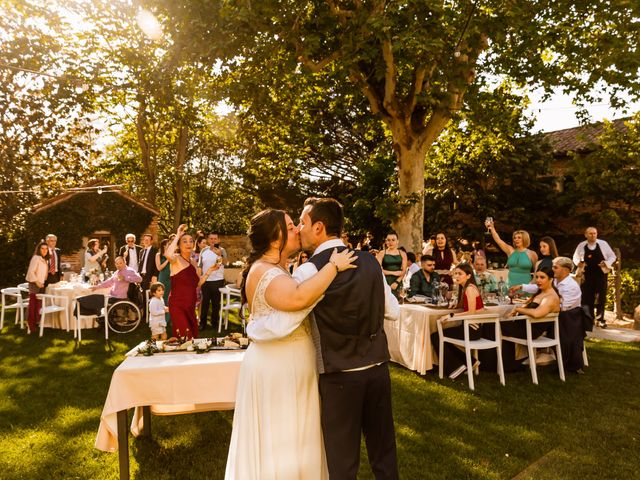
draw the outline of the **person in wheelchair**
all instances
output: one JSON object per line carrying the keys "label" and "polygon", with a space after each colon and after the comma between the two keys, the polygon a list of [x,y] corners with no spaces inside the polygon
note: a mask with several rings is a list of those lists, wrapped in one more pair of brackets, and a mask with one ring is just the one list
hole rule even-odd
{"label": "person in wheelchair", "polygon": [[[110,287],[108,303],[110,305],[122,300],[128,300],[129,284],[141,282],[142,278],[133,268],[127,266],[123,257],[119,256],[115,258],[116,271],[110,278],[95,286],[90,287],[91,291]],[[96,315],[101,316],[102,310],[104,306],[104,295],[94,294],[82,297],[78,299],[80,306],[80,315]]]}

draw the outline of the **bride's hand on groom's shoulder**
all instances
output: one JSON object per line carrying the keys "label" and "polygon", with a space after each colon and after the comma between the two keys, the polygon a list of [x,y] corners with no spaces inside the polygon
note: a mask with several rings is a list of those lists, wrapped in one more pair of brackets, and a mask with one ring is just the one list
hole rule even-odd
{"label": "bride's hand on groom's shoulder", "polygon": [[354,264],[358,257],[356,256],[354,251],[347,249],[343,250],[342,252],[338,253],[335,247],[330,258],[330,262],[336,266],[339,273],[348,269],[357,268],[357,265]]}

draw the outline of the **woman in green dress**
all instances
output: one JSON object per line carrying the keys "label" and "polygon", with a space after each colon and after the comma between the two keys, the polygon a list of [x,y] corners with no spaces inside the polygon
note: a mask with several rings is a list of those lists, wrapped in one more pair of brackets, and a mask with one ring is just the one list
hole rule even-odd
{"label": "woman in green dress", "polygon": [[502,240],[496,230],[492,220],[487,220],[485,223],[497,245],[508,255],[507,266],[509,270],[508,277],[508,286],[531,283],[533,267],[538,262],[538,257],[536,253],[528,248],[530,244],[530,237],[527,231],[521,230],[516,230],[512,237],[513,245],[508,244]]}
{"label": "woman in green dress", "polygon": [[[171,239],[169,238],[161,241],[159,249],[155,259],[158,272],[158,281],[164,285],[164,293],[163,297],[166,306],[167,305],[171,286],[169,260],[165,256],[165,250]],[[167,322],[170,320],[170,316],[168,312],[165,315]]]}
{"label": "woman in green dress", "polygon": [[399,290],[403,279],[407,269],[407,260],[406,253],[398,248],[398,238],[396,232],[390,232],[387,236],[385,242],[385,248],[378,253],[376,257],[382,268],[386,280],[395,296],[398,296]]}

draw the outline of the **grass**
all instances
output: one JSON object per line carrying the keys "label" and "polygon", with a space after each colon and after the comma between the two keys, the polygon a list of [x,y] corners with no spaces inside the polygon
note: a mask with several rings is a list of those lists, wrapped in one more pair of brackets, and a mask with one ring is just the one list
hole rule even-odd
{"label": "grass", "polygon": [[[468,391],[464,375],[458,381],[440,380],[433,374],[422,377],[394,364],[391,369],[400,473],[402,479],[601,479],[638,478],[640,467],[640,431],[637,424],[640,417],[640,345],[591,340],[588,344],[590,365],[585,376],[570,375],[563,384],[551,366],[539,369],[540,386],[532,386],[528,371],[508,375],[506,387],[500,387],[495,374],[480,372],[474,393]],[[122,360],[124,353],[148,334],[143,327],[132,334],[115,336],[110,351],[97,331],[86,332],[81,347],[76,349],[71,333],[47,329],[43,338],[27,337],[9,318],[0,336],[0,479],[118,479],[118,456],[96,450],[93,446],[112,372]],[[131,470],[133,479],[223,478],[233,412],[209,412],[200,414],[153,418],[153,439],[130,439]],[[359,479],[372,478],[363,446]]]}

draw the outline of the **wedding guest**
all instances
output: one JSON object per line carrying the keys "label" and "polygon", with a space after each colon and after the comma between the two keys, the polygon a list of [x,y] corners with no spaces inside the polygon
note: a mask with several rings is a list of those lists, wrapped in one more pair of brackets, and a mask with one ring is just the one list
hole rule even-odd
{"label": "wedding guest", "polygon": [[407,260],[407,272],[403,280],[403,285],[406,290],[409,290],[411,278],[413,274],[419,271],[421,267],[416,258],[416,254],[413,252],[406,252]]}
{"label": "wedding guest", "polygon": [[158,281],[150,285],[150,291],[151,299],[149,302],[149,325],[152,335],[152,339],[159,340],[166,340],[167,338],[166,329],[167,323],[165,315],[169,308],[165,306],[163,298],[164,292],[164,285]]}
{"label": "wedding guest", "polygon": [[[454,268],[453,275],[454,280],[458,287],[458,303],[457,308],[463,308],[463,313],[453,313],[438,320],[444,324],[449,321],[455,321],[457,316],[481,313],[484,307],[480,293],[476,284],[472,267],[466,263],[461,263]],[[444,371],[453,380],[466,371],[466,353],[450,343],[444,343]],[[464,339],[464,324],[446,329],[446,336],[459,339]],[[469,324],[469,340],[476,340],[481,338],[482,334],[479,324]],[[433,348],[437,355],[439,351],[439,332],[435,331],[431,336]],[[479,361],[474,357],[473,370],[479,365]]]}
{"label": "wedding guest", "polygon": [[[541,318],[551,313],[560,312],[560,297],[554,282],[554,269],[545,266],[539,269],[534,275],[535,285],[528,284],[528,292],[534,293],[523,306],[517,307],[512,311],[512,316],[520,314],[527,315],[534,318]],[[507,320],[501,322],[502,335],[519,338],[526,339],[526,320]],[[515,356],[515,349],[512,342],[504,341],[502,346],[504,371],[508,372],[517,371],[523,359],[517,360]],[[553,322],[544,323],[535,323],[531,325],[532,338],[538,338],[546,332],[548,337],[554,337]]]}
{"label": "wedding guest", "polygon": [[[207,237],[203,236],[197,237],[195,243],[195,248],[192,254],[191,261],[197,265],[198,275],[202,277],[202,271],[200,265],[200,260],[201,254],[204,250],[208,248]],[[202,299],[202,294],[200,281],[196,290],[196,294],[197,298],[196,303],[196,315],[199,316]]]}
{"label": "wedding guest", "polygon": [[598,238],[598,233],[596,227],[588,227],[585,231],[585,240],[578,245],[572,259],[583,272],[584,280],[582,284],[582,304],[588,308],[593,317],[595,311],[594,320],[599,327],[603,328],[607,326],[604,316],[607,293],[608,275],[617,257],[607,242]]}
{"label": "wedding guest", "polygon": [[371,244],[374,238],[373,234],[371,232],[367,232],[362,241],[357,244],[356,249],[358,250],[365,251],[369,251],[372,249]]}
{"label": "wedding guest", "polygon": [[49,273],[49,245],[42,240],[36,247],[27,271],[26,279],[29,284],[29,300],[27,320],[30,335],[36,331],[39,320],[39,313],[41,306],[41,302],[35,295],[45,293],[45,286]]}
{"label": "wedding guest", "polygon": [[126,244],[122,246],[119,250],[119,255],[124,259],[126,264],[135,271],[138,272],[141,247],[136,244],[136,236],[132,233],[128,233],[125,237]]}
{"label": "wedding guest", "polygon": [[539,248],[541,256],[535,266],[535,271],[537,271],[543,267],[552,268],[554,258],[558,257],[558,251],[555,242],[553,238],[549,236],[543,236],[539,241]]}
{"label": "wedding guest", "polygon": [[[582,368],[584,367],[582,353],[584,346],[583,340],[585,336],[585,331],[583,321],[583,311],[581,305],[581,288],[571,275],[574,265],[570,258],[564,257],[555,257],[552,268],[554,276],[553,282],[560,296],[560,305],[559,324],[561,348],[565,370],[570,372],[583,373]],[[520,290],[530,293],[535,292],[536,286],[531,284],[515,285],[510,290],[510,295]]]}
{"label": "wedding guest", "polygon": [[474,266],[476,284],[483,287],[486,292],[497,292],[498,288],[496,278],[491,272],[487,271],[486,257],[478,255],[475,258],[473,266]]}
{"label": "wedding guest", "polygon": [[390,287],[396,297],[403,278],[406,272],[407,264],[406,254],[398,248],[398,238],[396,232],[390,232],[387,236],[385,242],[385,248],[375,256],[381,266],[387,283]]}
{"label": "wedding guest", "polygon": [[507,261],[507,265],[509,269],[508,278],[508,284],[511,286],[526,283],[530,283],[532,278],[532,270],[538,259],[537,254],[528,248],[530,244],[530,237],[527,231],[521,230],[516,230],[512,236],[513,245],[510,245],[503,241],[496,230],[493,220],[486,220],[485,225],[489,230],[495,242],[508,257]]}
{"label": "wedding guest", "polygon": [[434,258],[436,271],[440,274],[442,280],[450,287],[453,285],[453,280],[451,274],[451,270],[452,266],[458,264],[458,260],[455,251],[450,246],[447,238],[444,232],[438,232],[435,237],[435,245],[431,254]]}
{"label": "wedding guest", "polygon": [[160,244],[159,250],[156,254],[156,268],[158,271],[158,276],[157,280],[164,285],[164,292],[163,297],[166,305],[167,303],[171,285],[170,280],[170,272],[169,261],[167,257],[166,259],[165,252],[166,248],[170,241],[169,239],[163,239]]}
{"label": "wedding guest", "polygon": [[170,262],[171,282],[171,291],[169,297],[169,309],[173,330],[173,336],[189,336],[198,337],[198,322],[195,314],[196,294],[199,278],[196,267],[191,260],[191,253],[194,247],[194,241],[192,236],[186,233],[187,226],[183,223],[178,229],[175,237],[166,249],[166,255]]}
{"label": "wedding guest", "polygon": [[138,271],[142,278],[141,285],[140,285],[143,291],[148,290],[151,283],[155,283],[157,280],[158,271],[156,265],[156,255],[157,251],[153,244],[153,236],[150,234],[143,234],[141,238],[142,248],[140,251],[140,261],[138,267]]}
{"label": "wedding guest", "polygon": [[309,253],[303,250],[298,253],[298,254],[294,263],[292,266],[291,273],[292,273],[300,266],[305,263],[309,260]]}
{"label": "wedding guest", "polygon": [[51,284],[58,283],[61,277],[61,253],[60,249],[56,247],[57,243],[57,236],[53,234],[48,234],[45,239],[49,251],[48,266],[48,272],[47,279],[44,286]]}
{"label": "wedding guest", "polygon": [[420,261],[420,269],[411,276],[409,292],[408,297],[412,297],[418,294],[430,298],[437,294],[437,285],[440,280],[440,276],[435,270],[435,261],[433,257],[429,255],[422,255]]}
{"label": "wedding guest", "polygon": [[[199,266],[202,273],[209,272],[208,276],[201,284],[202,297],[200,311],[199,327],[201,330],[206,329],[209,306],[212,308],[211,323],[214,328],[219,319],[220,304],[221,298],[219,289],[224,287],[224,258],[226,254],[223,250],[220,245],[219,237],[217,233],[210,233],[207,238],[208,248],[201,251]],[[218,264],[218,268],[212,269],[213,264]]]}
{"label": "wedding guest", "polygon": [[341,235],[341,239],[345,246],[349,248],[349,249],[353,249],[353,247],[351,243],[349,241],[349,235],[346,233],[342,233]]}
{"label": "wedding guest", "polygon": [[85,259],[84,264],[85,273],[88,277],[88,273],[95,270],[98,274],[103,273],[106,269],[106,263],[108,256],[107,254],[108,248],[106,244],[101,250],[99,244],[99,239],[90,239],[88,242],[84,258]]}

